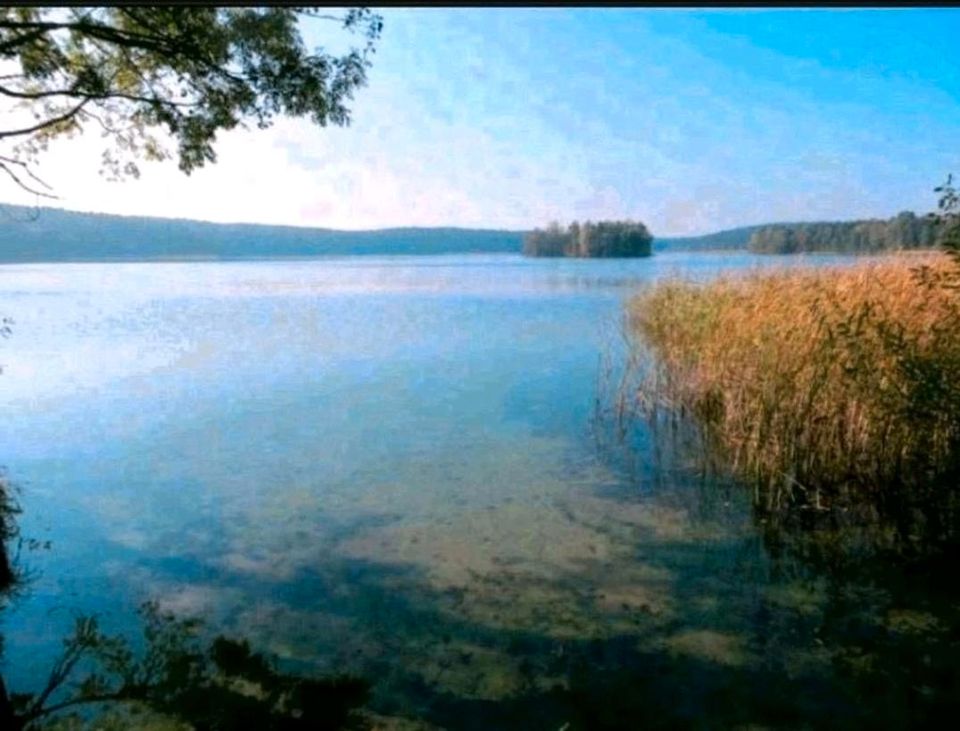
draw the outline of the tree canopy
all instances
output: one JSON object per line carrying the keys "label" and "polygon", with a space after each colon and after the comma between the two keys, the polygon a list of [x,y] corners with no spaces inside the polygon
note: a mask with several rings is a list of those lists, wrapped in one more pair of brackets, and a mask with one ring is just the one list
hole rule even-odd
{"label": "tree canopy", "polygon": [[798,253],[823,251],[853,253],[868,253],[901,249],[928,249],[937,246],[945,221],[940,217],[920,217],[907,210],[888,220],[863,220],[859,221],[776,224],[760,227],[751,234],[748,244],[749,249],[757,253]]}
{"label": "tree canopy", "polygon": [[[348,125],[350,120],[349,102],[357,88],[363,86],[382,27],[382,17],[365,8],[350,9],[341,15],[315,9],[292,7],[134,7],[0,7],[0,95],[23,110],[22,120],[0,131],[0,168],[13,182],[33,193],[50,196],[50,186],[36,175],[35,160],[53,138],[72,135],[94,124],[107,140],[102,171],[113,177],[138,176],[137,159],[162,160],[175,155],[185,174],[216,159],[214,145],[218,132],[253,122],[262,130],[278,115],[305,117],[317,125]],[[338,55],[319,48],[309,51],[301,35],[299,22],[305,18],[331,22],[363,42]],[[153,133],[163,131],[177,148],[174,154]]]}

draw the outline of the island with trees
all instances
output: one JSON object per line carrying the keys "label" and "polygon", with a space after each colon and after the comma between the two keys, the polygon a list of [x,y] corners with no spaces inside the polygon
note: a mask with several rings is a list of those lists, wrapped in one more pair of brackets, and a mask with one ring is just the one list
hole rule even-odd
{"label": "island with trees", "polygon": [[645,225],[637,221],[602,221],[594,223],[588,221],[581,224],[575,221],[564,231],[558,223],[552,223],[545,229],[536,229],[523,237],[523,255],[546,257],[643,257],[651,255],[653,237]]}

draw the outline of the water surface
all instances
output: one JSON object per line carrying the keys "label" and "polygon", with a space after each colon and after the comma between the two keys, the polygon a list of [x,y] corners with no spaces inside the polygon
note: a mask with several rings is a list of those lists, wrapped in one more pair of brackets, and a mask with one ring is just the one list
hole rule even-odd
{"label": "water surface", "polygon": [[[701,481],[683,470],[664,473],[643,458],[639,470],[599,448],[595,410],[605,354],[617,353],[623,300],[637,287],[665,276],[711,277],[719,271],[842,261],[837,257],[783,258],[699,253],[661,254],[645,260],[533,260],[512,256],[365,257],[275,262],[8,265],[0,267],[0,313],[15,318],[14,334],[2,347],[0,455],[11,479],[22,487],[22,532],[53,544],[28,560],[38,574],[29,595],[1,618],[6,639],[4,672],[14,689],[37,688],[76,611],[97,612],[106,630],[136,632],[135,607],[150,597],[177,611],[203,616],[218,631],[241,634],[299,670],[358,672],[374,680],[373,708],[451,728],[516,728],[769,725],[854,723],[863,716],[856,671],[845,674],[850,626],[887,637],[939,638],[956,606],[875,578],[857,582],[775,556],[750,510],[748,492]],[[914,691],[897,680],[890,724],[908,718]],[[863,663],[894,662],[873,651],[880,639],[862,641]]]}

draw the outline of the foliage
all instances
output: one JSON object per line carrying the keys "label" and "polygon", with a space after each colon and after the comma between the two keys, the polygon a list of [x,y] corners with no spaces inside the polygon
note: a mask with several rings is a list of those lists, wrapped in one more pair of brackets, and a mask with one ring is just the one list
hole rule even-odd
{"label": "foliage", "polygon": [[593,223],[588,221],[581,224],[575,221],[564,232],[557,223],[553,223],[544,230],[536,229],[525,236],[523,244],[523,253],[530,256],[609,257],[633,257],[650,255],[653,237],[643,223],[631,221],[604,221]]}
{"label": "foliage", "polygon": [[[78,617],[73,634],[64,640],[64,650],[52,669],[45,687],[35,694],[14,694],[11,698],[20,729],[42,729],[56,719],[56,727],[84,728],[85,717],[76,711],[82,707],[103,708],[107,703],[113,719],[150,712],[171,722],[178,721],[193,729],[337,729],[352,724],[352,710],[365,701],[368,687],[364,681],[345,676],[322,680],[283,674],[263,655],[252,652],[247,642],[217,637],[204,648],[199,638],[199,622],[162,612],[154,602],[141,606],[145,645],[139,656],[124,638],[102,634],[95,617]],[[99,716],[90,728],[100,728]]]}
{"label": "foliage", "polygon": [[[32,121],[0,131],[0,141],[15,143],[14,149],[0,155],[0,168],[22,187],[44,196],[48,187],[30,168],[52,139],[73,135],[94,121],[111,144],[104,154],[104,170],[112,176],[138,175],[136,158],[162,160],[171,155],[151,132],[163,129],[176,144],[180,169],[187,173],[217,159],[213,147],[217,134],[252,120],[260,129],[268,127],[277,114],[308,118],[317,125],[347,125],[351,119],[347,104],[356,89],[364,85],[371,55],[382,28],[382,18],[366,9],[353,9],[338,17],[310,9],[279,6],[269,8],[190,6],[156,7],[17,7],[0,8],[0,62],[8,62],[0,71],[0,95],[24,105],[32,115]],[[320,49],[309,52],[300,34],[299,23],[304,16],[336,22],[349,32],[361,31],[366,44],[337,57]]]}
{"label": "foliage", "polygon": [[953,176],[949,174],[946,182],[933,190],[941,195],[938,202],[938,213],[931,214],[931,218],[940,224],[941,233],[939,244],[960,268],[960,196],[953,182]]}
{"label": "foliage", "polygon": [[904,212],[888,220],[866,220],[860,221],[776,224],[760,227],[751,233],[747,248],[757,253],[770,253],[785,254],[823,251],[853,253],[871,253],[903,249],[933,249],[937,244],[943,228],[942,221],[937,217],[919,217],[911,212]]}

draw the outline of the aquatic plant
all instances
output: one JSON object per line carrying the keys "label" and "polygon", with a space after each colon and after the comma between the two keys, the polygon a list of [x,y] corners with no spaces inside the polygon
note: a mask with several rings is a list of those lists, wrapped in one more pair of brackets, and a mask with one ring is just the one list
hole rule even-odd
{"label": "aquatic plant", "polygon": [[636,395],[636,406],[649,413],[666,411],[696,423],[704,451],[753,484],[757,506],[769,512],[791,504],[817,508],[848,506],[851,498],[877,498],[952,490],[960,473],[960,295],[957,288],[960,265],[950,253],[903,254],[851,266],[729,276],[703,284],[676,280],[663,282],[636,296],[628,305],[629,326],[651,350],[655,360]]}

